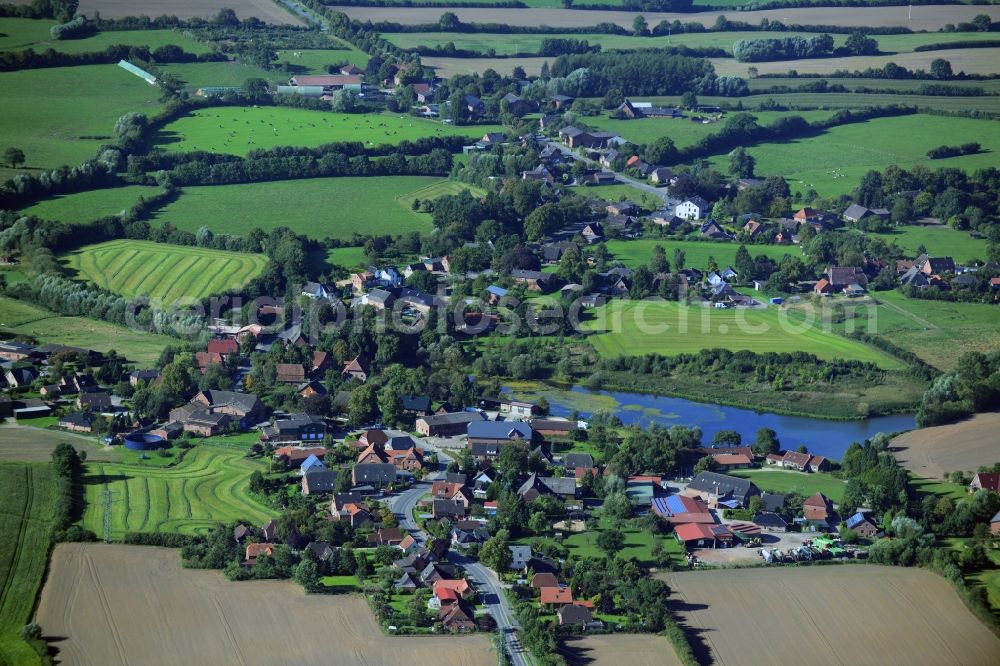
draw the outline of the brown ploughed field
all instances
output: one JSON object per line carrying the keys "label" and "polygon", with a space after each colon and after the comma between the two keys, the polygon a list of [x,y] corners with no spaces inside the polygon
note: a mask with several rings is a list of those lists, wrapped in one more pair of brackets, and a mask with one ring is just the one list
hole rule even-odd
{"label": "brown ploughed field", "polygon": [[946,474],[953,471],[974,471],[984,464],[990,464],[1000,458],[1000,413],[976,414],[970,419],[954,424],[919,429],[907,432],[893,439],[890,445],[895,456],[902,466],[921,477],[943,479]]}
{"label": "brown ploughed field", "polygon": [[240,19],[255,17],[267,23],[300,25],[303,23],[296,16],[271,0],[80,0],[78,12],[90,17],[99,12],[101,17],[111,19],[129,16],[147,15],[154,18],[163,15],[174,15],[182,19],[197,18],[212,19],[222,8],[232,8]]}

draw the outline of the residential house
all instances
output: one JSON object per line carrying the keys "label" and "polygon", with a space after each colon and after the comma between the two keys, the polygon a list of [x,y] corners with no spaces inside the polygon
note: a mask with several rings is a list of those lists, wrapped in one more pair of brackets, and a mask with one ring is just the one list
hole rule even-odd
{"label": "residential house", "polygon": [[471,507],[472,497],[469,489],[462,484],[444,481],[436,481],[432,483],[431,495],[433,499],[440,499],[451,500],[467,509]]}
{"label": "residential house", "polygon": [[512,570],[524,570],[532,556],[531,547],[526,545],[509,545],[508,547],[511,552],[511,561],[509,567]]}
{"label": "residential house", "polygon": [[362,505],[354,503],[349,503],[344,505],[340,511],[332,514],[332,518],[336,520],[342,520],[348,523],[352,527],[358,527],[373,522],[372,514]]}
{"label": "residential house", "polygon": [[401,408],[403,413],[415,416],[424,416],[429,414],[431,402],[430,397],[426,395],[411,395],[407,394],[402,396],[401,401]]}
{"label": "residential house", "polygon": [[748,235],[751,240],[754,239],[762,233],[764,227],[758,220],[749,219],[742,229]]}
{"label": "residential house", "polygon": [[303,383],[306,377],[304,368],[302,364],[279,363],[275,365],[276,377],[276,381],[281,384],[288,384],[299,385]]}
{"label": "residential house", "polygon": [[10,341],[4,341],[0,343],[0,359],[8,361],[18,361],[25,360],[37,355],[35,347],[22,343]]}
{"label": "residential house", "polygon": [[477,411],[462,411],[421,417],[415,420],[415,429],[418,434],[425,436],[433,436],[442,437],[466,434],[469,426],[473,423],[487,419],[483,414]]}
{"label": "residential house", "polygon": [[275,459],[290,469],[296,469],[300,467],[305,460],[312,456],[319,458],[325,457],[326,449],[322,447],[305,448],[294,446],[285,446],[275,450],[274,455]]}
{"label": "residential house", "polygon": [[721,471],[725,471],[733,469],[744,469],[753,467],[753,462],[752,458],[742,453],[719,453],[712,456],[717,469]]}
{"label": "residential house", "polygon": [[469,94],[464,96],[464,103],[469,113],[476,115],[481,114],[485,112],[485,104],[481,99],[473,95]]}
{"label": "residential house", "polygon": [[816,456],[806,453],[802,453],[791,451],[785,451],[780,457],[775,454],[770,454],[766,459],[767,464],[774,464],[785,468],[794,469],[805,472],[817,472],[829,469],[829,461],[823,456]]}
{"label": "residential house", "polygon": [[574,472],[577,468],[590,469],[594,467],[594,461],[592,456],[588,453],[581,453],[571,452],[564,455],[562,460],[563,466],[567,472]]}
{"label": "residential house", "polygon": [[467,515],[467,510],[465,506],[455,501],[447,499],[434,499],[432,502],[432,515],[435,520],[445,518],[455,520],[463,518]]}
{"label": "residential house", "polygon": [[346,363],[342,371],[342,375],[346,378],[353,379],[362,382],[366,382],[369,376],[370,368],[368,361],[361,356],[358,356]]}
{"label": "residential house", "polygon": [[31,386],[38,375],[34,368],[30,367],[15,367],[7,370],[4,375],[8,385],[14,388],[23,388]]}
{"label": "residential house", "polygon": [[82,432],[93,432],[94,419],[93,415],[87,412],[71,412],[59,417],[57,423],[58,427],[71,431]]}
{"label": "residential house", "polygon": [[304,495],[333,492],[336,486],[337,471],[331,470],[312,468],[304,473],[301,480],[301,490]]}
{"label": "residential house", "polygon": [[534,438],[534,432],[528,423],[520,422],[496,421],[476,421],[468,424],[467,435],[470,446],[474,444],[491,444],[500,445],[518,442],[531,442]]}
{"label": "residential house", "polygon": [[374,463],[372,464],[355,464],[352,470],[352,480],[355,485],[370,485],[376,488],[382,488],[396,481],[396,467],[390,463]]}
{"label": "residential house", "polygon": [[519,269],[515,269],[510,272],[510,276],[515,283],[523,284],[527,285],[527,290],[544,293],[548,293],[558,286],[558,279],[554,274],[538,271]]}
{"label": "residential house", "polygon": [[991,518],[990,525],[990,531],[992,535],[1000,535],[1000,510]]}
{"label": "residential house", "polygon": [[160,375],[159,370],[137,370],[131,372],[129,376],[129,382],[132,387],[138,386],[140,382],[144,382],[147,384],[151,384],[157,381]]}
{"label": "residential house", "polygon": [[847,267],[829,266],[824,273],[824,277],[829,286],[829,290],[833,292],[841,292],[852,285],[856,284],[863,288],[868,285],[868,279],[865,273],[858,267]]}
{"label": "residential house", "polygon": [[599,221],[586,224],[581,232],[581,235],[588,244],[592,244],[601,240],[604,238],[604,232],[603,227]]}
{"label": "residential house", "polygon": [[246,545],[245,558],[242,564],[246,567],[252,567],[257,561],[259,557],[264,556],[273,557],[275,544],[271,543],[252,543]]}
{"label": "residential house", "polygon": [[603,629],[603,623],[599,621],[595,622],[590,609],[585,606],[577,603],[563,605],[557,612],[558,624],[561,626],[576,626],[585,630],[596,626]]}
{"label": "residential house", "polygon": [[826,522],[835,515],[832,501],[822,493],[817,492],[803,502],[803,511],[804,517],[807,521]]}
{"label": "residential house", "polygon": [[707,503],[710,508],[714,508],[721,504],[733,503],[737,506],[743,507],[747,506],[751,497],[759,494],[757,487],[749,480],[717,473],[704,471],[697,475],[688,485],[682,494],[692,497],[699,497]]}
{"label": "residential house", "polygon": [[189,403],[200,406],[215,414],[225,414],[240,422],[241,427],[245,428],[260,422],[266,415],[266,409],[257,396],[239,392],[215,390],[200,391]]}
{"label": "residential house", "polygon": [[858,204],[853,204],[844,211],[842,216],[845,221],[852,223],[857,223],[869,217],[874,216],[886,219],[889,217],[889,211],[885,209],[871,209],[865,206]]}
{"label": "residential house", "polygon": [[705,238],[717,240],[731,239],[732,237],[723,227],[713,220],[709,220],[700,227],[700,235]]}
{"label": "residential house", "polygon": [[934,258],[923,255],[914,262],[919,270],[926,275],[940,275],[948,273],[955,273],[956,269],[956,265],[954,261],[951,257],[940,257]]}
{"label": "residential house", "polygon": [[874,538],[880,531],[877,525],[864,513],[859,511],[845,521],[844,526],[853,531],[860,536],[866,538]]}
{"label": "residential house", "polygon": [[556,180],[554,176],[545,165],[537,165],[534,169],[522,171],[521,176],[522,180],[526,180],[537,181],[545,183],[552,183]]}
{"label": "residential house", "polygon": [[326,466],[322,458],[314,454],[312,454],[303,461],[299,467],[299,475],[303,475],[311,471],[321,471],[326,469]]}
{"label": "residential house", "polygon": [[565,95],[553,95],[549,98],[555,109],[560,109],[568,107],[572,104],[575,99],[574,97]]}
{"label": "residential house", "polygon": [[974,492],[981,489],[990,490],[996,492],[1000,492],[1000,473],[993,472],[991,473],[984,473],[980,472],[973,477],[969,485],[969,491]]}
{"label": "residential house", "polygon": [[112,406],[111,397],[107,392],[87,392],[79,394],[76,400],[76,406],[78,409],[96,412],[102,412],[111,410]]}
{"label": "residential house", "polygon": [[554,587],[546,587],[540,588],[539,603],[544,606],[553,606],[572,603],[574,601],[572,591],[570,587],[562,585],[558,585]]}
{"label": "residential house", "polygon": [[456,603],[441,607],[439,614],[439,620],[444,630],[453,633],[467,633],[475,630],[476,626],[473,613],[463,603]]}
{"label": "residential house", "polygon": [[537,434],[543,437],[569,437],[578,430],[578,426],[577,422],[561,419],[536,418],[531,421],[531,427]]}
{"label": "residential house", "polygon": [[675,214],[682,219],[689,220],[702,219],[708,215],[710,209],[710,205],[706,200],[696,195],[678,204],[675,210]]}
{"label": "residential house", "polygon": [[574,499],[577,495],[577,487],[575,478],[569,477],[542,477],[533,472],[517,491],[520,498],[526,502],[532,502],[541,495],[552,495],[566,499]]}
{"label": "residential house", "polygon": [[404,535],[399,528],[393,527],[384,527],[379,529],[368,537],[368,543],[374,546],[388,546],[397,547],[402,542]]}
{"label": "residential house", "polygon": [[666,184],[672,179],[673,173],[671,169],[667,167],[656,167],[651,172],[649,176],[651,181],[658,185]]}

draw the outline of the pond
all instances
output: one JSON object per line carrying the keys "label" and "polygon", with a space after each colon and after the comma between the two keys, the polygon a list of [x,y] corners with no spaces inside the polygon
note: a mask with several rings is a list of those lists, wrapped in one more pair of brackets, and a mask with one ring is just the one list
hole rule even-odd
{"label": "pond", "polygon": [[735,430],[741,434],[744,443],[751,445],[759,428],[767,426],[776,432],[783,448],[793,450],[804,444],[811,453],[839,460],[852,442],[860,442],[880,432],[888,433],[916,428],[915,417],[912,413],[849,421],[837,421],[797,416],[789,416],[678,398],[617,391],[591,391],[578,385],[567,391],[541,385],[505,387],[520,397],[530,399],[544,395],[550,406],[550,415],[567,417],[576,409],[584,419],[596,411],[611,411],[627,425],[637,424],[647,427],[655,423],[664,426],[681,425],[701,428],[705,445],[710,444],[716,433],[722,430]]}

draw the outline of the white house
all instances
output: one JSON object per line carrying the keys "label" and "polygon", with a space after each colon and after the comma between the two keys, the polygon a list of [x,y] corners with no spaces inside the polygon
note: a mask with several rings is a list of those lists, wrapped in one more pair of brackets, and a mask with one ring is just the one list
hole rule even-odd
{"label": "white house", "polygon": [[675,212],[676,216],[687,220],[702,219],[709,213],[710,207],[709,203],[699,196],[694,196],[687,199],[677,206]]}

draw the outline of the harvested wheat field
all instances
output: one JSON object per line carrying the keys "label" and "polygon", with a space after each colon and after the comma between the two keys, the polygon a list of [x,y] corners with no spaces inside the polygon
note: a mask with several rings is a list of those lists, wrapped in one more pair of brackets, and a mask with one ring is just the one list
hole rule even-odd
{"label": "harvested wheat field", "polygon": [[724,75],[747,76],[748,67],[755,67],[759,74],[778,74],[793,70],[801,74],[828,74],[838,71],[863,71],[871,68],[880,69],[890,62],[912,70],[920,69],[930,71],[932,61],[939,58],[949,61],[954,72],[964,72],[970,74],[989,74],[1000,71],[1000,48],[971,48],[967,49],[950,49],[908,53],[898,53],[876,56],[865,56],[790,60],[755,63],[742,63],[730,58],[715,58],[709,59],[720,76]]}
{"label": "harvested wheat field", "polygon": [[213,18],[221,8],[232,8],[240,19],[255,17],[267,23],[301,25],[302,23],[297,17],[277,3],[269,0],[80,0],[78,12],[90,17],[99,12],[102,18],[114,19],[128,16],[145,15],[152,17],[164,15],[174,15],[182,19],[197,18]]}
{"label": "harvested wheat field", "polygon": [[66,442],[71,444],[79,451],[86,451],[89,461],[114,461],[118,459],[118,452],[101,447],[96,439],[75,433],[58,431],[19,425],[0,425],[0,461],[47,462],[51,460],[51,453],[59,443]]}
{"label": "harvested wheat field", "polygon": [[891,445],[893,453],[902,466],[921,477],[943,479],[946,474],[953,471],[974,471],[982,465],[988,465],[1000,460],[1000,413],[977,414],[972,418],[955,424],[918,429],[903,434],[893,439]]}
{"label": "harvested wheat field", "polygon": [[1000,654],[1000,640],[966,609],[955,591],[944,579],[924,570],[864,565],[724,570],[667,574],[665,579],[683,605],[678,609],[700,647],[709,649],[716,663],[725,665],[760,664],[780,665],[867,664],[919,666],[995,666]]}
{"label": "harvested wheat field", "polygon": [[677,658],[670,643],[664,636],[652,634],[626,635],[595,635],[579,638],[567,638],[563,644],[562,652],[570,666],[581,666],[593,664],[615,664],[631,666],[673,666],[681,663]]}
{"label": "harvested wheat field", "polygon": [[[912,7],[912,20],[907,20],[907,6],[875,7],[825,7],[793,8],[740,12],[713,11],[694,13],[677,13],[643,12],[642,14],[651,27],[663,20],[687,22],[699,22],[707,26],[713,25],[720,14],[756,25],[764,18],[794,25],[886,26],[904,26],[916,31],[924,30],[937,31],[945,25],[968,21],[978,14],[986,14],[994,21],[1000,20],[1000,6],[962,5],[929,5]],[[463,22],[498,23],[520,26],[588,27],[609,21],[630,29],[637,13],[620,11],[557,9],[449,8]],[[404,25],[423,24],[436,24],[444,10],[440,7],[393,7],[389,9],[378,7],[339,6],[332,8],[360,21],[393,21]],[[112,0],[85,0],[85,2],[112,2]]]}
{"label": "harvested wheat field", "polygon": [[509,58],[502,59],[492,58],[456,58],[429,56],[424,56],[420,59],[424,66],[433,67],[437,76],[448,78],[458,74],[471,74],[484,71],[485,69],[490,68],[502,75],[510,75],[515,66],[521,66],[529,76],[538,75],[541,69],[542,63],[547,62],[551,65],[555,58],[541,57]]}
{"label": "harvested wheat field", "polygon": [[202,664],[259,666],[272,664],[407,665],[440,664],[444,653],[449,665],[489,666],[496,661],[486,637],[384,637],[363,599],[355,596],[306,595],[299,586],[289,582],[269,581],[228,582],[216,571],[181,569],[179,551],[147,547],[97,544],[59,544],[54,551],[36,617],[48,636],[65,637],[54,642],[61,664],[104,666],[146,664]]}

